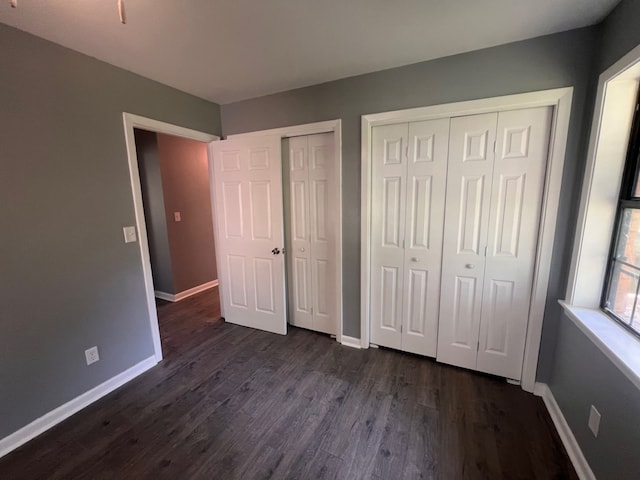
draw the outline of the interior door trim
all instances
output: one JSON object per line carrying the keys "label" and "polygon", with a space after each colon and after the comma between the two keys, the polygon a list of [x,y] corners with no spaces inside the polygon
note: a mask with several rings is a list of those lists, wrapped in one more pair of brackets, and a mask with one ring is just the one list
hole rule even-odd
{"label": "interior door trim", "polygon": [[341,119],[283,127],[259,131],[228,135],[228,139],[239,137],[254,136],[277,135],[283,138],[298,136],[303,136],[324,133],[334,133],[334,157],[336,162],[335,179],[337,186],[337,225],[335,243],[337,247],[334,261],[337,265],[335,282],[336,308],[337,325],[336,332],[336,341],[342,344],[343,328],[343,291],[342,286],[343,282],[342,267],[342,154],[342,132]]}
{"label": "interior door trim", "polygon": [[364,115],[361,118],[361,316],[361,348],[368,348],[370,343],[370,314],[371,208],[371,134],[374,126],[520,109],[547,106],[554,108],[542,205],[540,226],[538,234],[532,293],[527,330],[521,385],[523,390],[533,392],[535,383],[545,305],[548,286],[564,164],[573,91],[573,87],[555,89],[437,105],[426,107]]}

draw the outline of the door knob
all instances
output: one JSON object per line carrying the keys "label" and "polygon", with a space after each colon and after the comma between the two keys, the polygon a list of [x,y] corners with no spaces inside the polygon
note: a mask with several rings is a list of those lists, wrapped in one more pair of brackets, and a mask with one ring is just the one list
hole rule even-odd
{"label": "door knob", "polygon": [[305,248],[303,247],[301,248],[300,249],[301,252],[305,252]]}
{"label": "door knob", "polygon": [[272,254],[277,255],[281,252],[280,251],[277,247],[271,250]]}
{"label": "door knob", "polygon": [[475,265],[473,264],[467,264],[466,263],[465,268],[470,269],[476,268],[475,267]]}
{"label": "door knob", "polygon": [[421,260],[417,257],[411,257],[411,261],[414,262],[418,262]]}

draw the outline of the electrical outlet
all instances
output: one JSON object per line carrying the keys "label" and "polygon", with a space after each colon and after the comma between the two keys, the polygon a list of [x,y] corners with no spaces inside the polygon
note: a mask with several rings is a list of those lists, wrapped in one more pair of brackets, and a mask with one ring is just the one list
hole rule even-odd
{"label": "electrical outlet", "polygon": [[601,415],[595,407],[591,405],[589,417],[588,422],[588,426],[591,431],[596,438],[598,436],[599,428],[601,417]]}
{"label": "electrical outlet", "polygon": [[174,212],[174,219],[176,222],[180,222],[181,220],[181,212]]}
{"label": "electrical outlet", "polygon": [[95,346],[85,350],[85,354],[86,360],[87,365],[91,365],[91,364],[99,361],[99,355],[98,348],[99,347]]}

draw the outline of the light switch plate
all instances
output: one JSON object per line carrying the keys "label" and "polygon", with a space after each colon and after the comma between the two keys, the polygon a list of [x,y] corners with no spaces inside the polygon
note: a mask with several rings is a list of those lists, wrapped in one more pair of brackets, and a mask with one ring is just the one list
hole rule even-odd
{"label": "light switch plate", "polygon": [[136,230],[135,226],[126,226],[128,227],[123,227],[123,228],[125,243],[129,243],[136,242],[137,239]]}
{"label": "light switch plate", "polygon": [[95,346],[85,350],[85,354],[87,366],[92,364],[100,360],[99,355],[98,348],[99,347]]}
{"label": "light switch plate", "polygon": [[595,407],[591,405],[589,417],[588,422],[589,429],[590,429],[596,438],[598,436],[600,420],[601,420],[601,415]]}
{"label": "light switch plate", "polygon": [[174,218],[176,222],[180,222],[181,220],[181,213],[179,212],[174,212]]}

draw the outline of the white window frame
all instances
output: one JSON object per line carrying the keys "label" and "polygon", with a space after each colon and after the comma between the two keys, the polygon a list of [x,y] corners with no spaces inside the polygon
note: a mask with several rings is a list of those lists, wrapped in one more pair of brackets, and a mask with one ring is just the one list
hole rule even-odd
{"label": "white window frame", "polygon": [[361,348],[368,348],[370,343],[370,306],[371,214],[371,131],[374,126],[520,109],[547,106],[554,108],[550,145],[544,188],[540,227],[538,237],[531,302],[525,347],[521,384],[523,391],[534,392],[543,321],[549,278],[565,155],[573,90],[573,86],[556,89],[475,100],[362,116],[361,227]]}
{"label": "white window frame", "polygon": [[637,94],[640,83],[640,47],[639,45],[601,74],[599,80],[577,224],[570,271],[565,300],[560,302],[568,316],[635,385],[640,389],[640,339],[603,312],[600,307],[620,191],[621,181],[624,169]]}

